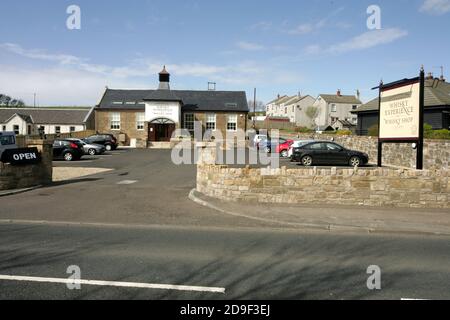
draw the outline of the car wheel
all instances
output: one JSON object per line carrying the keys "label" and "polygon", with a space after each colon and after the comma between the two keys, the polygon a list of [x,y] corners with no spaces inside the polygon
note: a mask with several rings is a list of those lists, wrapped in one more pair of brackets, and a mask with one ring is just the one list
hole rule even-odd
{"label": "car wheel", "polygon": [[361,164],[361,159],[358,157],[356,156],[354,156],[350,158],[350,166],[355,167],[359,167]]}
{"label": "car wheel", "polygon": [[106,150],[107,151],[111,151],[112,150],[112,146],[111,145],[107,145],[105,146]]}
{"label": "car wheel", "polygon": [[303,165],[307,167],[312,166],[313,162],[313,160],[311,156],[304,156],[301,161]]}
{"label": "car wheel", "polygon": [[73,161],[74,158],[72,153],[68,152],[64,154],[64,160],[67,161]]}
{"label": "car wheel", "polygon": [[281,157],[283,158],[287,158],[288,156],[289,155],[287,150],[283,150],[281,153]]}
{"label": "car wheel", "polygon": [[88,154],[92,156],[96,155],[96,150],[94,149],[89,149],[88,152]]}

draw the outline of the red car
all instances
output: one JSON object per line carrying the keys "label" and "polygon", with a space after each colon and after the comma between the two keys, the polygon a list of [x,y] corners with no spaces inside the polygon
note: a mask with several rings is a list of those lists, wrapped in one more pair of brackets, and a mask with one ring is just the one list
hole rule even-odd
{"label": "red car", "polygon": [[266,140],[261,142],[261,146],[260,147],[264,149],[267,153],[273,153],[280,154],[282,158],[287,158],[289,154],[289,150],[291,146],[294,142],[293,140],[288,140],[281,138],[280,137],[278,143]]}

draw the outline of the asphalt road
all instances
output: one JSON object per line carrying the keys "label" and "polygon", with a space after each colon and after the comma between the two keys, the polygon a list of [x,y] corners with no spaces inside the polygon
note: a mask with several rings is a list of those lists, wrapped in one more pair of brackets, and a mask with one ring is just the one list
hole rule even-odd
{"label": "asphalt road", "polygon": [[[375,235],[335,233],[315,233],[298,230],[276,229],[276,225],[225,215],[195,204],[187,198],[188,191],[195,188],[195,166],[176,166],[171,163],[170,151],[140,150],[115,152],[109,156],[88,158],[84,161],[72,163],[56,162],[56,166],[81,166],[110,168],[114,171],[55,185],[25,193],[0,198],[0,299],[380,299],[416,298],[421,299],[450,299],[450,241],[447,237]],[[225,288],[225,294],[167,289],[97,286],[83,285],[81,290],[68,290],[64,284],[56,283],[4,280],[3,275],[67,279],[66,268],[71,265],[80,266],[83,280],[91,280]],[[379,265],[382,271],[382,291],[367,290],[367,268],[371,265]]]}
{"label": "asphalt road", "polygon": [[[269,230],[210,229],[163,227],[134,228],[128,227],[42,225],[19,224],[0,224],[1,241],[0,246],[0,275],[67,278],[66,270],[69,265],[80,266],[82,279],[142,283],[180,285],[225,288],[225,294],[167,290],[110,287],[82,285],[81,290],[70,290],[63,284],[4,281],[0,280],[0,299],[403,299],[450,299],[450,243],[447,238],[423,237],[400,237],[304,233]],[[381,269],[381,291],[372,291],[367,288],[367,268],[371,265],[378,265]]]}

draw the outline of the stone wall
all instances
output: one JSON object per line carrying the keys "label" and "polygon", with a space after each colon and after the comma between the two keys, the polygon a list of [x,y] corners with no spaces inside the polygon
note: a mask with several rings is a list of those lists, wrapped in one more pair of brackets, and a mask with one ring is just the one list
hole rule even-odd
{"label": "stone wall", "polygon": [[436,171],[430,170],[418,171],[414,170],[381,168],[377,169],[324,169],[310,168],[288,169],[284,167],[280,169],[232,168],[225,166],[201,164],[197,166],[197,191],[216,198],[228,201],[246,201],[262,203],[305,204],[355,205],[366,206],[378,206],[420,208],[450,208],[450,197],[449,170]]}
{"label": "stone wall", "polygon": [[51,141],[37,140],[27,140],[27,147],[36,147],[41,154],[42,158],[41,163],[33,165],[16,166],[0,163],[0,190],[20,189],[25,188],[42,185],[46,185],[52,183],[52,172],[53,174],[52,162],[53,154]]}
{"label": "stone wall", "polygon": [[[376,163],[378,156],[378,140],[376,137],[356,136],[347,136],[327,135],[313,134],[289,135],[281,133],[280,135],[284,137],[298,139],[307,139],[330,140],[334,138],[334,141],[349,149],[365,152],[368,154],[372,163]],[[424,169],[450,169],[450,140],[425,140],[424,145]],[[416,150],[412,149],[411,143],[405,144],[384,144],[383,149],[383,164],[388,165],[410,168],[416,168]]]}

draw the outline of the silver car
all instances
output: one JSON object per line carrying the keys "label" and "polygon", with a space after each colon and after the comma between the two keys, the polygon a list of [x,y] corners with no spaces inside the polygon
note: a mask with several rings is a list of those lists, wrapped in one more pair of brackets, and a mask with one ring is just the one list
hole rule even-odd
{"label": "silver car", "polygon": [[76,141],[80,143],[83,147],[84,153],[92,156],[96,155],[100,155],[104,153],[106,150],[105,146],[96,144],[90,144],[85,141],[82,139],[65,139],[71,141]]}
{"label": "silver car", "polygon": [[0,132],[0,159],[3,152],[8,149],[16,149],[17,147],[16,143],[15,134],[14,132]]}

